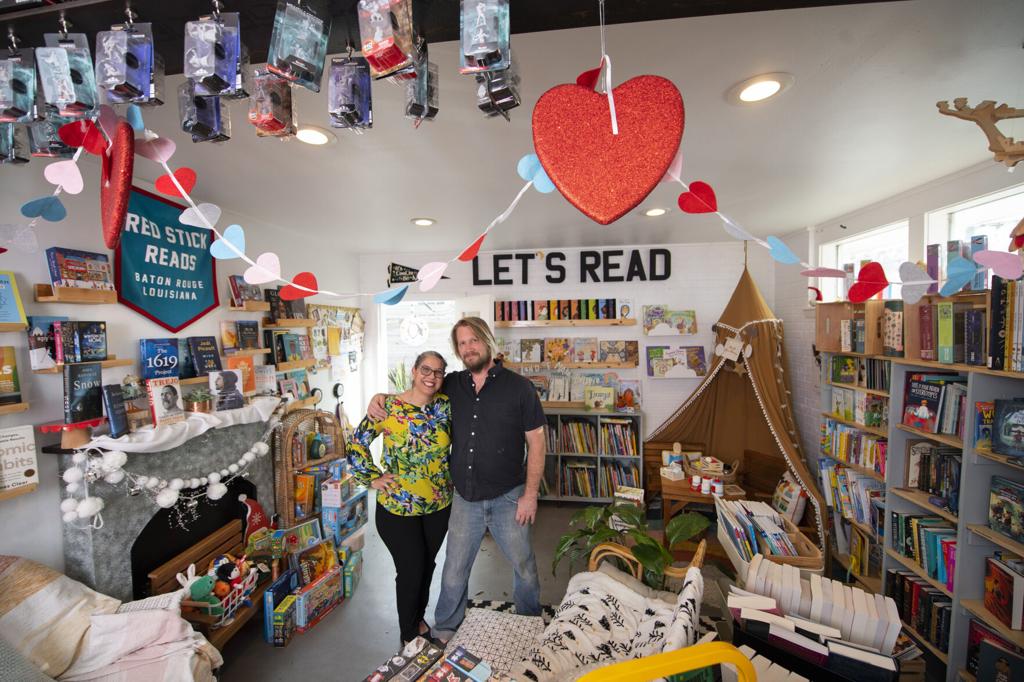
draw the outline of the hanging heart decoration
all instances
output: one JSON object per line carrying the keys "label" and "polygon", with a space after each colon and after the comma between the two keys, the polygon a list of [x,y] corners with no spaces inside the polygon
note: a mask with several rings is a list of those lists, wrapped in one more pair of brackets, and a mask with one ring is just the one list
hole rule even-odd
{"label": "hanging heart decoration", "polygon": [[459,254],[458,259],[463,262],[470,262],[477,256],[487,235],[486,234],[482,234],[469,246]]}
{"label": "hanging heart decoration", "polygon": [[406,284],[394,290],[390,289],[379,292],[373,296],[373,303],[381,305],[394,305],[398,303],[403,299],[409,288],[409,284]]}
{"label": "hanging heart decoration", "polygon": [[84,147],[86,152],[96,155],[100,155],[107,149],[107,142],[103,135],[92,120],[81,120],[62,125],[58,130],[58,135],[63,142],[72,147]]}
{"label": "hanging heart decoration", "polygon": [[535,189],[542,194],[546,194],[554,191],[555,186],[545,172],[536,154],[527,154],[522,157],[517,164],[517,173],[525,181],[532,182]]}
{"label": "hanging heart decoration", "polygon": [[872,261],[862,267],[855,282],[850,288],[848,295],[849,301],[856,303],[862,302],[886,288],[889,284],[882,266],[877,262]]}
{"label": "hanging heart decoration", "polygon": [[[211,254],[214,258],[222,260],[228,260],[238,258],[245,253],[245,236],[243,228],[236,224],[228,226],[224,231],[222,238],[213,241],[210,247]],[[231,246],[235,247],[233,250]]]}
{"label": "hanging heart decoration", "polygon": [[26,202],[21,208],[22,215],[29,218],[42,218],[50,222],[57,222],[62,220],[66,217],[67,213],[66,209],[58,196],[49,195]]}
{"label": "hanging heart decoration", "polygon": [[659,76],[647,75],[630,79],[613,89],[619,135],[613,135],[609,121],[608,97],[578,84],[559,84],[543,94],[535,106],[532,119],[534,147],[544,170],[565,198],[584,214],[600,224],[609,224],[639,205],[662,179],[676,155],[684,129],[684,109],[681,94],[672,82]]}
{"label": "hanging heart decoration", "polygon": [[136,153],[141,156],[157,163],[164,163],[170,160],[176,150],[176,145],[171,139],[160,137],[141,141],[136,144]]}
{"label": "hanging heart decoration", "polygon": [[[188,195],[191,193],[196,183],[197,177],[196,173],[193,169],[186,167],[182,167],[174,170],[174,177]],[[184,197],[178,189],[174,182],[169,175],[165,174],[157,178],[155,184],[156,190],[166,195]]]}
{"label": "hanging heart decoration", "polygon": [[940,296],[948,297],[958,292],[970,282],[973,278],[978,269],[975,263],[968,259],[960,257],[954,257],[947,265],[946,281],[940,289]]}
{"label": "hanging heart decoration", "polygon": [[[280,296],[282,300],[298,300],[315,294],[318,289],[318,283],[316,277],[310,272],[301,272],[291,279],[292,283],[285,286],[280,290]],[[304,290],[309,289],[309,291]]]}
{"label": "hanging heart decoration", "polygon": [[775,236],[769,236],[766,240],[770,247],[769,255],[778,262],[789,265],[798,264],[800,260],[787,245]]}
{"label": "hanging heart decoration", "polygon": [[77,195],[84,189],[84,180],[75,160],[71,159],[59,161],[51,163],[44,169],[44,176],[47,181],[61,188],[70,194]]}
{"label": "hanging heart decoration", "polygon": [[101,165],[100,207],[102,228],[105,245],[110,249],[116,249],[125,223],[130,195],[134,169],[135,148],[134,132],[127,122],[119,121],[109,152],[104,157],[106,162]]}
{"label": "hanging heart decoration", "polygon": [[924,270],[914,263],[908,261],[901,264],[899,270],[900,279],[902,283],[901,292],[901,297],[904,302],[911,305],[915,304],[925,295],[932,284],[933,278]]}
{"label": "hanging heart decoration", "polygon": [[197,209],[190,207],[184,210],[179,218],[179,223],[190,226],[201,227],[216,226],[221,216],[221,209],[217,205],[210,203],[199,203]]}
{"label": "hanging heart decoration", "polygon": [[1024,272],[1021,254],[986,250],[972,254],[973,260],[979,265],[992,269],[993,273],[1004,279],[1014,280],[1020,278]]}
{"label": "hanging heart decoration", "polygon": [[280,278],[281,272],[279,259],[277,255],[271,252],[266,252],[259,255],[255,260],[255,264],[246,269],[243,275],[244,280],[248,283],[257,285],[272,282]]}
{"label": "hanging heart decoration", "polygon": [[576,80],[576,84],[583,87],[591,90],[595,89],[604,65],[604,60],[602,59],[598,67],[593,69],[587,70],[579,74]]}
{"label": "hanging heart decoration", "polygon": [[681,210],[687,213],[696,214],[712,212],[716,212],[718,207],[715,193],[712,187],[708,184],[702,181],[695,181],[689,185],[689,190],[680,194],[678,198],[678,204]]}
{"label": "hanging heart decoration", "polygon": [[426,264],[420,268],[417,274],[417,279],[420,283],[419,287],[421,292],[425,292],[433,289],[443,276],[448,265],[448,262],[435,261]]}

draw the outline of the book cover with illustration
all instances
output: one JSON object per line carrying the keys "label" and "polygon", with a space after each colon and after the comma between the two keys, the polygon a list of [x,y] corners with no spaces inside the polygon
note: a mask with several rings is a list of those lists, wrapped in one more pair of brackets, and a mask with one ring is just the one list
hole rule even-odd
{"label": "book cover with illustration", "polygon": [[255,391],[257,395],[273,395],[277,393],[277,381],[275,368],[271,365],[254,365],[255,387]]}
{"label": "book cover with illustration", "polygon": [[248,350],[259,348],[259,327],[257,321],[240,320],[236,322],[237,336],[237,346],[239,349]]}
{"label": "book cover with illustration", "polygon": [[107,342],[106,323],[101,321],[77,321],[75,325],[75,353],[77,361],[84,362],[102,361],[107,359]]}
{"label": "book cover with illustration", "polygon": [[0,323],[26,325],[27,321],[14,273],[9,271],[0,271]]}
{"label": "book cover with illustration", "polygon": [[64,386],[64,412],[65,424],[78,423],[103,417],[102,402],[102,365],[96,361],[89,363],[65,364],[63,368]]}
{"label": "book cover with illustration", "polygon": [[992,425],[994,420],[995,408],[994,402],[988,401],[979,401],[975,403],[975,437],[974,448],[978,448],[991,449],[992,443]]}
{"label": "book cover with illustration", "polygon": [[241,377],[241,391],[247,395],[256,391],[256,379],[254,358],[250,356],[231,356],[226,359],[226,364],[228,369],[240,371]]}
{"label": "book cover with illustration", "polygon": [[544,339],[544,361],[552,363],[562,363],[571,362],[572,346],[570,339],[561,337],[553,337]]}
{"label": "book cover with illustration", "polygon": [[220,371],[222,366],[215,338],[211,336],[202,336],[198,337],[188,337],[188,342],[195,370],[197,376],[204,376],[208,374],[212,371]]}
{"label": "book cover with illustration", "polygon": [[52,285],[56,287],[83,288],[113,291],[115,289],[108,255],[59,247],[52,247],[46,250],[47,261]]}
{"label": "book cover with illustration", "polygon": [[[209,372],[209,388],[213,398],[216,411],[238,409],[245,406],[242,390],[243,384],[242,369],[227,369],[219,371]],[[246,359],[251,361],[251,357]]]}
{"label": "book cover with illustration", "polygon": [[522,339],[520,343],[520,358],[522,363],[538,363],[544,361],[544,339]]}
{"label": "book cover with illustration", "polygon": [[577,363],[593,363],[598,362],[599,352],[598,340],[594,337],[582,337],[573,339],[572,362]]}
{"label": "book cover with illustration", "polygon": [[68,317],[58,316],[29,316],[27,320],[28,324],[28,344],[30,364],[31,369],[35,370],[52,368],[57,366],[56,345],[54,331],[54,322],[62,322],[67,321]]}
{"label": "book cover with illustration", "polygon": [[179,381],[176,376],[146,380],[146,386],[150,409],[154,424],[158,426],[183,421],[186,417],[184,412]]}
{"label": "book cover with illustration", "polygon": [[238,349],[238,331],[236,322],[232,321],[220,321],[220,331],[221,345],[224,353],[227,354]]}

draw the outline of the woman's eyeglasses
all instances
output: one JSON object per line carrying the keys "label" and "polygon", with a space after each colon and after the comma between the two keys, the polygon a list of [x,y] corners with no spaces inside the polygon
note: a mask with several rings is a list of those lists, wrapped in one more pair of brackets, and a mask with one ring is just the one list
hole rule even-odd
{"label": "woman's eyeglasses", "polygon": [[421,365],[418,369],[420,376],[424,378],[428,378],[432,375],[439,379],[444,379],[445,375],[445,369],[441,369],[435,370],[425,365]]}

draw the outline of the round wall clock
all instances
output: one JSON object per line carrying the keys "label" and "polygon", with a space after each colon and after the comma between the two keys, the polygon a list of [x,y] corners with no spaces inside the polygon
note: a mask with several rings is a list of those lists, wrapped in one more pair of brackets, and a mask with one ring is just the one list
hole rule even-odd
{"label": "round wall clock", "polygon": [[399,331],[401,341],[407,345],[416,346],[423,344],[427,340],[428,334],[428,325],[426,321],[411,315],[402,320]]}

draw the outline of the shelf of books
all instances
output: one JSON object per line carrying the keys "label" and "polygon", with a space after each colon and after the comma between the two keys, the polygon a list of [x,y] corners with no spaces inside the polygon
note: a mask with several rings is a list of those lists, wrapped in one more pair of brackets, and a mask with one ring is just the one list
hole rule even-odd
{"label": "shelf of books", "polygon": [[592,412],[568,410],[548,410],[547,450],[544,482],[542,486],[542,498],[546,500],[565,501],[610,502],[616,486],[643,487],[640,444],[642,419],[640,414],[596,414]]}
{"label": "shelf of books", "polygon": [[317,325],[317,321],[312,319],[304,318],[280,318],[274,321],[265,318],[263,324],[263,329],[278,329],[309,328]]}
{"label": "shelf of books", "polygon": [[[993,277],[992,290],[964,292],[948,299],[929,294],[913,305],[897,301],[819,304],[816,345],[822,352],[821,402],[822,412],[821,485],[833,519],[834,557],[847,568],[863,564],[849,558],[859,535],[874,543],[868,558],[880,555],[882,591],[896,601],[907,633],[926,651],[930,676],[947,680],[975,679],[980,653],[994,645],[1024,656],[1024,399],[1024,284]],[[869,428],[867,397],[887,400],[886,434],[881,438]],[[867,375],[869,363],[875,373],[886,366],[884,387]]]}

